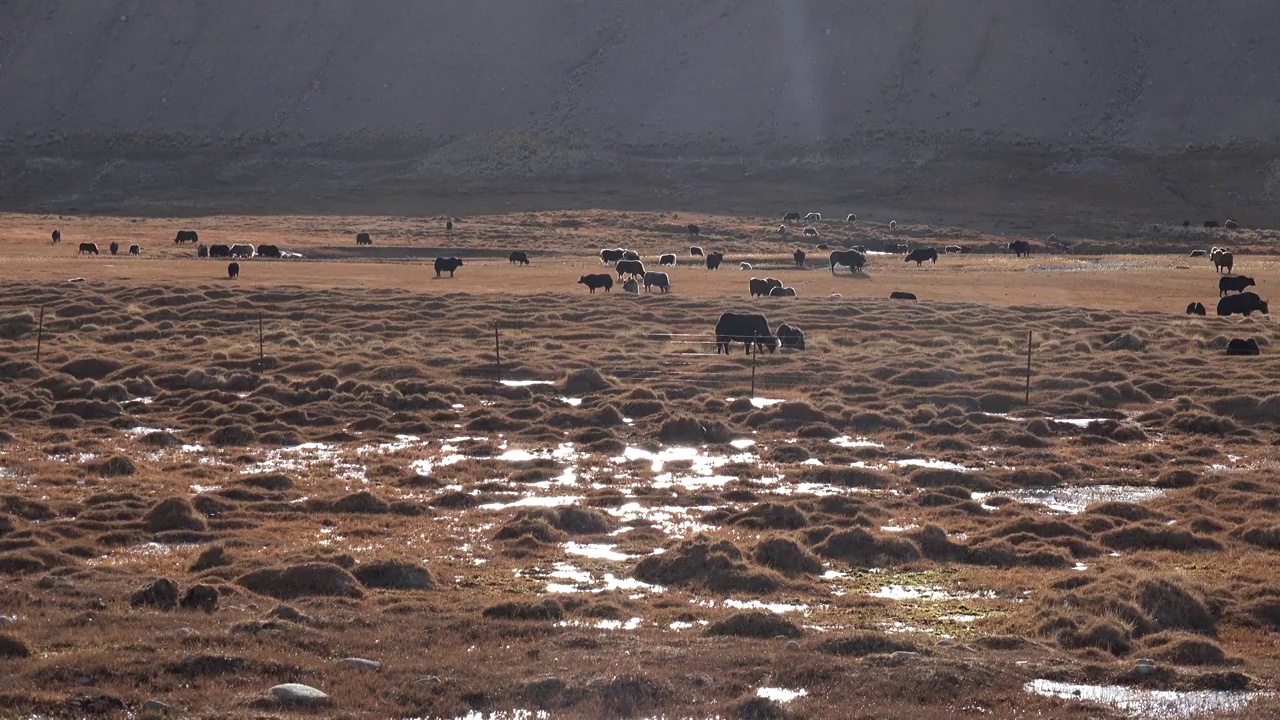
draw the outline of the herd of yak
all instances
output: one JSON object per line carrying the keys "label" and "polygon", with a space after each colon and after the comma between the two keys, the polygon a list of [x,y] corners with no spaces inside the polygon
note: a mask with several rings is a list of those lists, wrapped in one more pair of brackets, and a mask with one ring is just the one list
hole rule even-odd
{"label": "herd of yak", "polygon": [[[646,270],[638,252],[619,248],[600,250],[601,263],[613,266],[613,273],[585,274],[577,280],[593,294],[598,288],[609,292],[614,285],[614,273],[626,293],[637,293],[642,284],[647,292],[656,287],[663,293],[671,290],[671,280],[667,272]],[[1233,274],[1234,256],[1227,248],[1213,247],[1210,251],[1198,250],[1191,252],[1191,257],[1208,257],[1218,271],[1227,273],[1219,280],[1218,316],[1269,312],[1268,303],[1245,288],[1257,286],[1253,278]],[[778,347],[803,348],[804,340],[799,329],[783,323],[775,333],[771,332],[763,316],[726,313],[717,325],[717,336],[772,350]],[[225,244],[202,244],[196,231],[182,230],[174,237],[175,244],[195,243],[199,258],[281,258],[302,256],[282,251],[277,245]],[[866,264],[868,251],[864,245],[832,250],[826,243],[815,245],[818,250],[830,250],[828,261],[832,274],[840,266],[858,274]],[[750,296],[796,297],[796,290],[773,278],[750,278],[749,285]],[[896,251],[905,255],[903,262],[936,263],[940,253],[934,248],[913,248],[899,244]],[[701,246],[690,246],[689,256],[703,258],[707,270],[718,270],[726,258],[723,251],[705,251]],[[435,276],[440,279],[446,271],[451,278],[464,261],[457,257],[438,257],[434,263]],[[1033,246],[1025,240],[1014,240],[1007,249],[1021,258],[1031,256]],[[81,242],[77,254],[100,255],[96,242]],[[530,265],[527,252],[515,251],[508,256],[511,264]],[[1201,302],[1191,302],[1186,309],[1188,315],[1207,315],[1206,307]],[[658,257],[659,267],[675,266],[678,258],[673,252]],[[807,259],[806,251],[796,248],[793,257],[797,267],[804,267]],[[356,245],[373,245],[372,238],[366,231],[356,235]],[[943,248],[946,254],[969,253],[968,247],[954,245]],[[235,279],[240,271],[239,263],[228,264],[228,277]],[[810,213],[802,219],[807,223],[823,220],[820,213]],[[784,221],[801,221],[800,213],[791,212],[784,215]],[[692,236],[700,235],[700,228],[690,223],[686,231]],[[141,256],[141,246],[130,245],[128,255]],[[109,245],[110,254],[117,255],[122,248],[116,241]],[[909,293],[894,293],[893,298],[914,300],[915,296]],[[807,236],[817,237],[817,230],[810,225],[803,230]],[[52,237],[54,244],[62,242],[60,230],[53,230]],[[728,351],[728,342],[717,342],[717,351]],[[790,231],[784,223],[777,229],[782,235]],[[743,261],[738,268],[749,271],[753,267]],[[1049,242],[1065,247],[1050,235]],[[851,214],[846,221],[855,222],[858,216]],[[1227,221],[1228,229],[1236,224],[1232,221]],[[1205,227],[1216,227],[1216,223],[1206,223]],[[453,230],[451,220],[446,229]]]}

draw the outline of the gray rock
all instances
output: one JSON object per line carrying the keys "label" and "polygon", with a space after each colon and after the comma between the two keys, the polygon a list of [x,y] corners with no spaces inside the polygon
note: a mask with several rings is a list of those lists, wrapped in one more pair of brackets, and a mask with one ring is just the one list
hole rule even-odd
{"label": "gray rock", "polygon": [[382,664],[381,662],[355,657],[349,657],[338,661],[338,664],[343,666],[357,669],[375,671],[380,670]]}
{"label": "gray rock", "polygon": [[799,650],[800,646],[798,642],[794,640],[786,642],[785,649],[789,651]]}
{"label": "gray rock", "polygon": [[13,625],[18,623],[18,617],[15,615],[0,615],[0,626],[4,626]]}
{"label": "gray rock", "polygon": [[180,637],[187,638],[199,637],[199,633],[195,629],[188,627],[181,627],[176,631]]}
{"label": "gray rock", "polygon": [[896,651],[891,654],[891,659],[897,661],[904,661],[913,659],[917,657],[918,653],[911,651],[901,651]]}
{"label": "gray rock", "polygon": [[1149,674],[1155,671],[1156,667],[1155,661],[1149,658],[1140,658],[1134,661],[1136,662],[1134,668],[1137,673],[1142,675]]}
{"label": "gray rock", "polygon": [[312,622],[313,618],[291,606],[282,604],[276,607],[271,611],[270,615],[276,618],[293,622],[306,624]]}
{"label": "gray rock", "polygon": [[147,711],[159,713],[168,713],[170,706],[160,701],[153,699],[148,699],[143,705],[143,709]]}
{"label": "gray rock", "polygon": [[441,682],[441,679],[437,676],[426,676],[414,680],[413,684],[416,686],[418,685],[437,684]]}
{"label": "gray rock", "polygon": [[41,589],[51,589],[60,585],[61,581],[60,579],[50,575],[43,575],[37,582],[37,587]]}
{"label": "gray rock", "polygon": [[329,696],[320,690],[306,685],[295,683],[286,683],[270,688],[271,694],[282,702],[306,705],[318,705],[327,704],[330,700]]}
{"label": "gray rock", "polygon": [[943,639],[936,643],[937,646],[946,648],[953,647],[957,644],[951,640]]}

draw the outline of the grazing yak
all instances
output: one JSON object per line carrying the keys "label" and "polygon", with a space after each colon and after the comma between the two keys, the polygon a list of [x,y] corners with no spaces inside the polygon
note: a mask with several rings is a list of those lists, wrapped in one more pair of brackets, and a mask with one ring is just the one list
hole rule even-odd
{"label": "grazing yak", "polygon": [[1252,278],[1245,276],[1224,276],[1219,280],[1220,297],[1227,295],[1230,292],[1243,292],[1247,287],[1256,286],[1256,282]]}
{"label": "grazing yak", "polygon": [[894,221],[890,221],[889,225],[889,229],[892,230],[896,230],[898,226],[896,220]]}
{"label": "grazing yak", "polygon": [[670,282],[668,274],[664,272],[659,272],[649,271],[644,274],[643,278],[643,282],[646,292],[650,291],[651,286],[658,286],[663,293],[669,292],[670,288]]}
{"label": "grazing yak", "polygon": [[700,235],[700,227],[695,224],[687,224],[687,231],[689,235]]}
{"label": "grazing yak", "polygon": [[671,265],[673,266],[677,264],[677,258],[675,254],[670,253],[664,254],[659,257],[659,266]]}
{"label": "grazing yak", "polygon": [[456,270],[464,264],[462,259],[455,257],[438,257],[433,264],[437,279],[441,277],[443,272],[448,272],[452,279]]}
{"label": "grazing yak", "polygon": [[[631,294],[638,294],[639,282],[633,278],[629,278],[622,283],[623,292]],[[610,277],[609,275],[604,277]]]}
{"label": "grazing yak", "polygon": [[79,244],[78,254],[86,254],[99,255],[99,251],[96,243],[88,242],[83,242]]}
{"label": "grazing yak", "polygon": [[857,215],[852,213],[847,215],[846,222],[852,223],[857,221]]}
{"label": "grazing yak", "polygon": [[240,267],[239,263],[235,262],[231,262],[228,266],[228,275],[229,279],[235,279],[239,277]]}
{"label": "grazing yak", "polygon": [[1015,253],[1017,257],[1030,256],[1032,248],[1029,242],[1024,240],[1016,240],[1008,243],[1008,250]]}
{"label": "grazing yak", "polygon": [[614,249],[602,249],[600,252],[600,256],[603,264],[614,264],[623,259],[626,252],[626,250],[619,248]]}
{"label": "grazing yak", "polygon": [[1231,273],[1233,269],[1234,256],[1231,252],[1221,251],[1212,257],[1215,265],[1216,271],[1221,272],[1225,270],[1226,273]]}
{"label": "grazing yak", "polygon": [[705,256],[705,262],[707,270],[716,270],[722,264],[724,257],[723,251],[713,251]]}
{"label": "grazing yak", "polygon": [[129,255],[134,256],[140,256],[141,249],[139,245],[134,244],[130,246],[129,251]]}
{"label": "grazing yak", "polygon": [[214,244],[208,248],[208,257],[214,258],[231,257],[231,249],[229,245],[223,244]]}
{"label": "grazing yak", "polygon": [[786,224],[780,224],[777,229],[777,234],[788,234],[789,230]]}
{"label": "grazing yak", "polygon": [[254,245],[250,244],[235,244],[230,247],[229,252],[231,257],[246,258],[251,258],[255,255],[256,249]]}
{"label": "grazing yak", "polygon": [[812,227],[806,227],[802,233],[807,237],[818,237],[818,232],[816,228]]}
{"label": "grazing yak", "polygon": [[208,258],[210,253],[208,248],[209,247],[202,243],[197,246],[197,258]]}
{"label": "grazing yak", "polygon": [[1257,342],[1253,339],[1243,339],[1237,338],[1229,341],[1226,351],[1227,356],[1256,356],[1260,355],[1260,350]]}
{"label": "grazing yak", "polygon": [[52,243],[57,244],[61,242],[61,235],[60,230],[55,229],[52,233]]}
{"label": "grazing yak", "polygon": [[776,335],[782,349],[804,350],[805,346],[805,341],[804,334],[800,328],[786,323],[781,323],[778,327]]}
{"label": "grazing yak", "polygon": [[509,263],[514,265],[518,264],[524,266],[531,265],[526,251],[512,251],[509,256]]}
{"label": "grazing yak", "polygon": [[698,246],[691,246],[689,249],[689,253],[691,257],[704,257],[704,251],[702,247]]}
{"label": "grazing yak", "polygon": [[176,233],[175,244],[184,244],[188,242],[197,243],[199,242],[199,237],[197,231],[181,230]]}
{"label": "grazing yak", "polygon": [[603,288],[606,292],[610,291],[614,283],[612,276],[609,274],[589,274],[580,276],[578,283],[587,286],[592,294],[599,288]]}
{"label": "grazing yak", "polygon": [[119,251],[120,247],[118,242],[113,241],[109,246],[109,250],[112,255],[117,255]]}
{"label": "grazing yak", "polygon": [[774,288],[783,288],[782,282],[773,278],[752,278],[749,283],[750,291],[752,296],[769,296],[771,292]]}
{"label": "grazing yak", "polygon": [[866,254],[853,250],[838,250],[832,252],[829,257],[831,272],[834,276],[835,270],[838,265],[850,268],[851,272],[856,273],[864,267],[866,262]]}
{"label": "grazing yak", "polygon": [[281,258],[283,254],[280,248],[276,245],[266,244],[258,247],[256,253],[257,257],[262,258]]}
{"label": "grazing yak", "polygon": [[1259,312],[1263,314],[1269,314],[1268,303],[1252,292],[1243,292],[1236,295],[1229,295],[1221,298],[1217,306],[1217,316],[1229,316],[1235,314],[1241,314],[1247,317],[1254,312]]}
{"label": "grazing yak", "polygon": [[797,293],[795,289],[791,287],[775,287],[770,290],[769,297],[797,297]]}
{"label": "grazing yak", "polygon": [[806,259],[806,254],[802,249],[798,249],[793,252],[793,257],[795,264],[799,267],[804,267]]}
{"label": "grazing yak", "polygon": [[795,221],[800,221],[801,215],[797,212],[789,212],[784,215],[784,222]]}
{"label": "grazing yak", "polygon": [[633,277],[643,277],[646,271],[642,263],[637,260],[628,260],[624,259],[619,261],[615,266],[615,270],[618,276],[618,280],[621,281],[624,275],[629,275]]}
{"label": "grazing yak", "polygon": [[1186,312],[1187,315],[1193,315],[1204,316],[1207,314],[1205,306],[1199,302],[1193,302],[1187,305]]}
{"label": "grazing yak", "polygon": [[1219,227],[1219,222],[1210,220],[1203,223],[1203,227],[1207,229],[1214,229]]}
{"label": "grazing yak", "polygon": [[1194,250],[1190,253],[1190,257],[1195,258],[1206,257],[1207,254],[1205,250],[1199,249]]}
{"label": "grazing yak", "polygon": [[356,235],[356,245],[372,245],[373,243],[370,234],[366,232],[362,232]]}
{"label": "grazing yak", "polygon": [[965,248],[962,246],[954,245],[944,247],[944,252],[947,254],[961,254],[965,252]]}
{"label": "grazing yak", "polygon": [[454,226],[452,221],[450,220],[446,222],[446,231],[452,231]]}
{"label": "grazing yak", "polygon": [[745,262],[740,262],[739,269],[740,267],[740,271],[751,271],[753,266],[749,263],[744,261]]}
{"label": "grazing yak", "polygon": [[630,250],[626,250],[623,254],[622,259],[624,260],[637,261],[641,260],[640,254],[636,251]]}
{"label": "grazing yak", "polygon": [[1239,226],[1237,222],[1232,219],[1228,219],[1224,224],[1225,228],[1229,230],[1237,230]]}
{"label": "grazing yak", "polygon": [[816,222],[822,220],[822,214],[814,212],[810,212],[804,217],[804,222]]}
{"label": "grazing yak", "polygon": [[908,300],[917,301],[917,296],[913,293],[902,291],[892,291],[889,299],[896,300]]}
{"label": "grazing yak", "polygon": [[757,351],[768,348],[770,352],[776,351],[777,341],[771,332],[767,318],[761,314],[745,314],[726,312],[721,315],[715,327],[717,353],[729,354],[730,346],[733,342],[743,342],[746,354],[750,354],[752,344],[756,346]]}
{"label": "grazing yak", "polygon": [[925,261],[929,261],[935,265],[938,257],[937,249],[931,248],[920,248],[911,252],[904,258],[904,262],[916,262],[918,267]]}

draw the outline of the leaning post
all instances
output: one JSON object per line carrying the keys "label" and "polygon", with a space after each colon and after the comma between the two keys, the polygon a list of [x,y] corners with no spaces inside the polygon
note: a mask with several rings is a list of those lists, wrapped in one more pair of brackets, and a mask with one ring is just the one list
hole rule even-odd
{"label": "leaning post", "polygon": [[1027,359],[1027,369],[1025,391],[1024,399],[1025,405],[1029,407],[1029,397],[1031,377],[1032,349],[1032,332],[1030,329],[1028,332]]}

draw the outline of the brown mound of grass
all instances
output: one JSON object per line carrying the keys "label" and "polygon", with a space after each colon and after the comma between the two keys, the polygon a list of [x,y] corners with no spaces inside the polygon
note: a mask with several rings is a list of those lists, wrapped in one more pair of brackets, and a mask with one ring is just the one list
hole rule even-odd
{"label": "brown mound of grass", "polygon": [[1145,523],[1122,527],[1104,533],[1098,538],[1102,544],[1114,550],[1125,551],[1154,550],[1168,550],[1178,552],[1220,551],[1223,546],[1219,541],[1187,531],[1163,525]]}
{"label": "brown mound of grass", "polygon": [[1203,595],[1166,578],[1149,578],[1140,581],[1136,587],[1136,600],[1139,606],[1160,628],[1170,630],[1183,630],[1202,633],[1212,633],[1216,630],[1217,619],[1206,603]]}
{"label": "brown mound of grass", "polygon": [[162,610],[173,610],[177,605],[179,598],[179,586],[170,579],[161,578],[146,584],[132,595],[130,599],[131,606],[138,607],[152,607]]}
{"label": "brown mound of grass", "polygon": [[87,463],[84,466],[87,471],[106,477],[116,477],[131,476],[136,473],[136,467],[130,459],[116,454],[107,458]]}
{"label": "brown mound of grass", "polygon": [[293,488],[294,484],[290,478],[282,473],[265,473],[263,474],[250,475],[239,479],[239,484],[250,486],[274,492],[284,491]]}
{"label": "brown mound of grass", "polygon": [[123,365],[117,361],[106,358],[97,357],[93,358],[85,358],[74,360],[60,367],[58,371],[79,379],[88,379],[99,380],[121,369]]}
{"label": "brown mound of grass", "polygon": [[802,512],[793,506],[767,502],[754,505],[748,510],[727,516],[725,523],[759,529],[799,529],[809,526],[809,518]]}
{"label": "brown mound of grass", "polygon": [[875,535],[863,528],[856,527],[831,534],[814,548],[815,552],[826,558],[841,560],[858,567],[884,567],[920,560],[920,550],[912,542],[901,538]]}
{"label": "brown mound of grass", "polygon": [[583,395],[594,392],[600,392],[615,387],[615,383],[604,377],[597,369],[589,367],[570,372],[561,383],[561,388],[567,395]]}
{"label": "brown mound of grass", "polygon": [[427,569],[417,564],[390,560],[385,560],[356,566],[352,573],[358,581],[366,587],[373,588],[399,590],[426,590],[435,588],[434,580]]}
{"label": "brown mound of grass", "polygon": [[756,563],[788,575],[805,574],[817,574],[822,572],[822,564],[817,558],[792,540],[781,537],[771,537],[763,540],[755,546],[752,556]]}
{"label": "brown mound of grass", "polygon": [[796,482],[825,484],[846,487],[853,487],[871,489],[886,489],[894,482],[892,477],[884,473],[872,469],[856,467],[823,466],[819,467],[807,467],[796,476]]}
{"label": "brown mound of grass", "polygon": [[743,592],[753,594],[766,594],[780,589],[783,584],[775,575],[751,570],[738,547],[729,541],[714,542],[705,536],[699,536],[682,542],[675,548],[663,554],[645,558],[635,567],[635,577],[645,582],[658,585],[697,588],[719,593]]}
{"label": "brown mound of grass", "polygon": [[711,624],[704,633],[709,636],[726,636],[756,638],[774,638],[780,636],[791,638],[801,637],[802,632],[798,626],[777,614],[765,611],[749,611],[735,614],[729,617]]}
{"label": "brown mound of grass", "polygon": [[659,438],[661,442],[671,445],[699,445],[706,439],[706,430],[700,422],[691,416],[678,416],[667,420],[661,426],[659,432]]}
{"label": "brown mound of grass", "polygon": [[384,514],[390,510],[390,503],[367,490],[363,490],[343,497],[332,503],[331,510],[338,513],[357,514]]}
{"label": "brown mound of grass", "polygon": [[527,602],[509,602],[497,604],[483,609],[482,616],[488,619],[526,621],[544,621],[561,620],[564,615],[564,608],[556,601],[549,598],[539,603]]}
{"label": "brown mound of grass", "polygon": [[143,518],[148,531],[156,533],[179,530],[202,531],[207,530],[207,524],[204,518],[200,516],[187,498],[179,497],[169,497],[152,507]]}
{"label": "brown mound of grass", "polygon": [[827,640],[820,644],[819,648],[822,652],[834,655],[859,657],[874,654],[883,654],[901,651],[916,652],[918,647],[908,642],[896,640],[887,635],[871,632],[860,632]]}
{"label": "brown mound of grass", "polygon": [[19,637],[5,633],[0,633],[0,658],[23,658],[28,657],[33,653],[27,643]]}
{"label": "brown mound of grass", "polygon": [[357,580],[343,568],[324,562],[313,562],[296,565],[263,569],[244,574],[235,579],[235,583],[253,592],[283,600],[312,596],[352,597],[358,598],[363,596]]}
{"label": "brown mound of grass", "polygon": [[1144,638],[1143,645],[1154,659],[1178,665],[1200,666],[1205,665],[1221,665],[1227,662],[1226,654],[1216,642],[1201,636],[1174,632],[1164,632]]}

